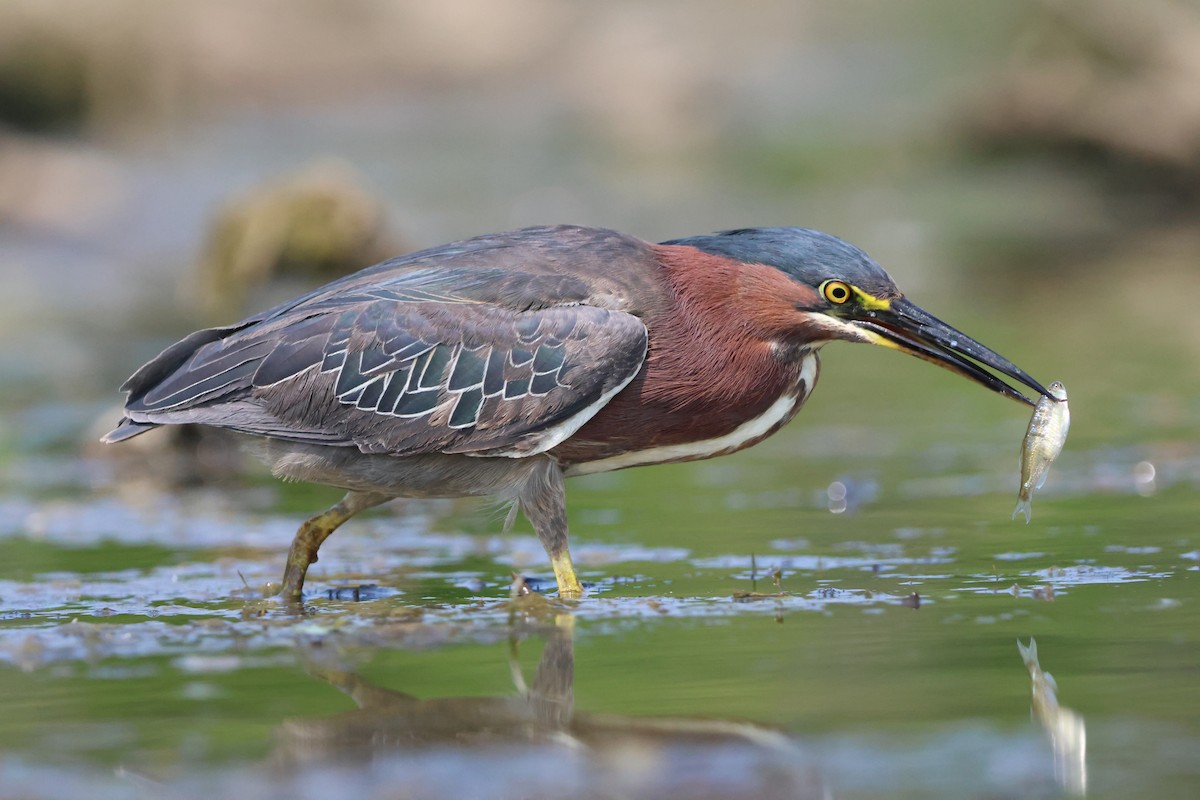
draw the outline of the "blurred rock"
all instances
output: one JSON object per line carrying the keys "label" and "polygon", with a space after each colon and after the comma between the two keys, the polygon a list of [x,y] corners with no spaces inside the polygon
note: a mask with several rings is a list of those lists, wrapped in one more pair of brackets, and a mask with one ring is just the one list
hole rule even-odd
{"label": "blurred rock", "polygon": [[1074,152],[1109,176],[1200,199],[1200,35],[1200,7],[1170,0],[1128,3],[1117,0],[1044,0],[1036,6],[1037,15],[1020,37],[1010,63],[965,110],[966,135],[977,145],[1001,150]]}
{"label": "blurred rock", "polygon": [[36,0],[8,0],[0,5],[0,121],[30,132],[51,132],[116,127],[138,130],[149,120],[175,116],[184,97],[179,80],[185,55],[179,46],[184,40],[173,27],[169,4],[128,0],[123,3],[91,3],[81,0],[47,3]]}
{"label": "blurred rock", "polygon": [[87,64],[85,55],[80,48],[50,30],[33,28],[24,30],[0,49],[0,119],[18,129],[30,131],[55,131],[76,129],[82,125],[87,109]]}
{"label": "blurred rock", "polygon": [[247,311],[247,300],[272,281],[283,279],[305,290],[402,253],[408,249],[389,229],[385,205],[364,188],[360,177],[349,165],[334,161],[323,161],[281,178],[253,188],[231,199],[218,213],[211,227],[197,271],[198,297],[206,313],[218,319],[237,316]]}

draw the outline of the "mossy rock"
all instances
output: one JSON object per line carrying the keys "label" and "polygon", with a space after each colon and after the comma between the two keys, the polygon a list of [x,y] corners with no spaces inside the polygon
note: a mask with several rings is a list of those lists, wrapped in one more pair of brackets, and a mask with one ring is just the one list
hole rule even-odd
{"label": "mossy rock", "polygon": [[389,230],[386,206],[363,187],[361,180],[350,167],[339,162],[320,162],[294,173],[258,186],[229,200],[218,212],[208,234],[198,270],[200,298],[206,312],[219,315],[242,312],[247,299],[269,283],[284,278],[311,287],[401,253],[406,249]]}

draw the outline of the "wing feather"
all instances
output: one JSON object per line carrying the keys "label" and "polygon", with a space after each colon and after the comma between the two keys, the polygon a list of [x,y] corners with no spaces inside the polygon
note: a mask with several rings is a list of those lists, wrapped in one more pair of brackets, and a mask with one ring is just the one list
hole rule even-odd
{"label": "wing feather", "polygon": [[[207,344],[166,378],[127,407],[137,422],[203,421],[273,437],[354,445],[366,452],[400,454],[443,452],[522,455],[537,452],[560,433],[563,425],[579,426],[642,367],[648,333],[639,319],[621,312],[579,305],[518,312],[484,304],[450,307],[439,301],[353,298],[353,309],[334,306],[289,325],[286,319],[247,328],[224,340]],[[239,412],[233,419],[222,406],[237,399]]]}

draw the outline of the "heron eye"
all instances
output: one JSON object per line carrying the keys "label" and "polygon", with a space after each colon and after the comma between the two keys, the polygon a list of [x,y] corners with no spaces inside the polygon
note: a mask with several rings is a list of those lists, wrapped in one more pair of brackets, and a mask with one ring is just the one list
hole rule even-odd
{"label": "heron eye", "polygon": [[849,300],[851,296],[851,292],[850,288],[846,283],[839,281],[827,281],[822,285],[821,290],[825,298],[830,302],[836,304],[843,304]]}

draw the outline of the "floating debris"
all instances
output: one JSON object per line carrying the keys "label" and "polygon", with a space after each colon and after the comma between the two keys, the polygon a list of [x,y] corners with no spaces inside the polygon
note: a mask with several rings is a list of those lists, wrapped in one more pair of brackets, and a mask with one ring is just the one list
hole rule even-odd
{"label": "floating debris", "polygon": [[754,591],[743,591],[735,591],[732,595],[732,599],[736,602],[749,602],[768,599],[775,599],[792,596],[787,592],[766,593]]}
{"label": "floating debris", "polygon": [[1055,590],[1052,584],[1048,583],[1042,585],[1033,587],[1031,593],[1033,598],[1042,600],[1048,602],[1053,602],[1055,599]]}

